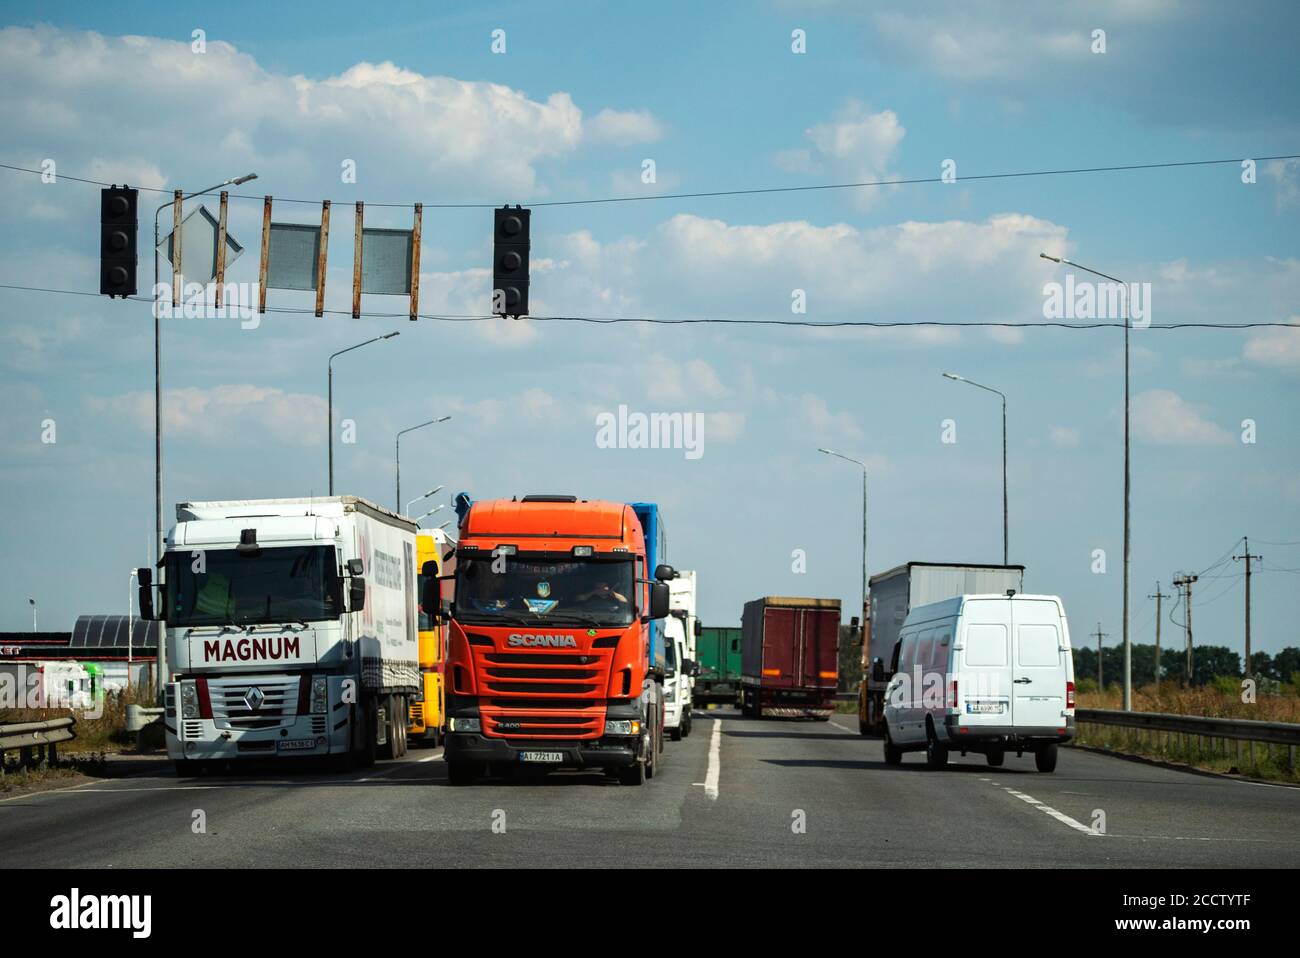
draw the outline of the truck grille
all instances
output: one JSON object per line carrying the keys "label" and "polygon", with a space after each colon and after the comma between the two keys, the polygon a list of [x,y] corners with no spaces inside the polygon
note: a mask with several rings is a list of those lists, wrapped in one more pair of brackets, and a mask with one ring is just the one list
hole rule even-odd
{"label": "truck grille", "polygon": [[606,698],[612,649],[597,649],[583,653],[545,649],[503,651],[475,651],[476,677],[481,694],[480,707],[484,736],[526,741],[592,739],[603,735]]}
{"label": "truck grille", "polygon": [[[282,677],[243,677],[235,679],[209,679],[208,684],[214,720],[218,726],[241,730],[253,730],[279,727],[296,716],[300,679],[296,676]],[[263,698],[256,710],[249,706],[249,692],[255,688],[259,690]]]}

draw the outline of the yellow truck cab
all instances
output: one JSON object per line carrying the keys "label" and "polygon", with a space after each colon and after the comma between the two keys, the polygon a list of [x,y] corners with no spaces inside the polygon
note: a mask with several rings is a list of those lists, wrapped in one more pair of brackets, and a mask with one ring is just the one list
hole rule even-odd
{"label": "yellow truck cab", "polygon": [[437,608],[425,608],[426,582],[433,581],[432,593],[441,598],[442,590],[438,577],[443,573],[442,552],[448,548],[445,535],[439,530],[420,530],[416,538],[419,607],[418,621],[419,668],[421,675],[421,700],[412,702],[409,708],[408,737],[410,741],[437,746],[441,742],[445,720],[445,692],[444,688],[446,625]]}

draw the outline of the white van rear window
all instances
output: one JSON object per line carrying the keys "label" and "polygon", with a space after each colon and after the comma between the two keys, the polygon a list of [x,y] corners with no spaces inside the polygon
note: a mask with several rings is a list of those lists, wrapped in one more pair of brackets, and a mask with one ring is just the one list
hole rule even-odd
{"label": "white van rear window", "polygon": [[966,645],[966,664],[972,666],[1007,666],[1007,634],[1005,626],[992,624],[978,625],[967,626]]}
{"label": "white van rear window", "polygon": [[1057,666],[1059,662],[1058,629],[1052,625],[1022,625],[1017,627],[1019,665],[1024,666]]}

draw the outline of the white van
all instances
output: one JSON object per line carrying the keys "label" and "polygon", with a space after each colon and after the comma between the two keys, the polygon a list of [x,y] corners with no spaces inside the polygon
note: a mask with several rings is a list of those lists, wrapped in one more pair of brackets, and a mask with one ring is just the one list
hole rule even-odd
{"label": "white van", "polygon": [[1058,744],[1074,737],[1075,689],[1068,623],[1059,597],[1039,595],[967,595],[912,609],[906,618],[894,650],[894,674],[886,690],[884,755],[888,764],[899,764],[905,751],[925,751],[931,768],[945,766],[950,751],[984,753],[990,766],[1001,766],[1007,751],[1034,753],[1037,770],[1048,773],[1056,768]]}

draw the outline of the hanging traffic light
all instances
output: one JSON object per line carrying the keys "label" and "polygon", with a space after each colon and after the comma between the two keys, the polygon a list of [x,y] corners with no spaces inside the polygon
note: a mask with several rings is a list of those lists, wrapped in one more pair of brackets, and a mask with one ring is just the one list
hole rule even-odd
{"label": "hanging traffic light", "polygon": [[492,311],[495,315],[519,317],[528,314],[529,262],[530,240],[529,234],[531,210],[516,206],[512,210],[509,206],[494,210],[495,219]]}
{"label": "hanging traffic light", "polygon": [[101,293],[113,297],[120,296],[124,298],[137,293],[137,214],[138,190],[127,187],[112,186],[101,190]]}

